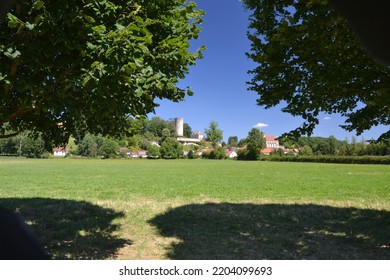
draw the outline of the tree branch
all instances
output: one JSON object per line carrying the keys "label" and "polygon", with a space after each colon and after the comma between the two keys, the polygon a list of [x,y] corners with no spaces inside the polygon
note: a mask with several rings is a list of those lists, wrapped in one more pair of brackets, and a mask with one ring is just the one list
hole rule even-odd
{"label": "tree branch", "polygon": [[13,113],[8,117],[5,119],[0,119],[0,126],[2,126],[4,124],[14,120],[19,117],[28,113],[32,112],[35,109],[31,107],[32,108],[24,108],[17,111]]}
{"label": "tree branch", "polygon": [[17,132],[8,134],[2,135],[0,135],[0,139],[5,139],[13,137],[18,135],[19,133],[20,132]]}

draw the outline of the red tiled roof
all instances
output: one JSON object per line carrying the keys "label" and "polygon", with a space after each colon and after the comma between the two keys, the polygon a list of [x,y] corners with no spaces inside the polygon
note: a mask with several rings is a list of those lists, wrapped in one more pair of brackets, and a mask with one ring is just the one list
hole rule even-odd
{"label": "red tiled roof", "polygon": [[234,151],[229,150],[225,150],[226,157],[227,156],[228,156]]}
{"label": "red tiled roof", "polygon": [[121,147],[120,150],[120,152],[125,153],[131,153],[131,150],[125,147]]}
{"label": "red tiled roof", "polygon": [[261,153],[265,154],[269,154],[274,150],[276,149],[272,148],[264,148],[266,149],[263,149],[262,148]]}
{"label": "red tiled roof", "polygon": [[268,141],[277,141],[276,137],[274,136],[265,136],[267,142]]}
{"label": "red tiled roof", "polygon": [[53,152],[59,152],[63,151],[68,152],[70,149],[67,147],[55,147],[54,149],[53,147]]}

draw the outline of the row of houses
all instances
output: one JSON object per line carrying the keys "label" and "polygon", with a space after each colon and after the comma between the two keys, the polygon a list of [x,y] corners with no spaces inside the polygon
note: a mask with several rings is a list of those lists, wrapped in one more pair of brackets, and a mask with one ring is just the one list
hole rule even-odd
{"label": "row of houses", "polygon": [[126,155],[130,158],[147,158],[148,156],[147,152],[148,151],[144,150],[133,151],[125,147],[121,147],[119,152],[121,153],[128,154]]}
{"label": "row of houses", "polygon": [[[261,153],[264,155],[270,155],[270,153],[276,150],[282,150],[286,154],[298,154],[300,149],[287,149],[279,144],[279,142],[275,136],[265,136],[266,142],[266,148],[262,149]],[[146,158],[148,155],[146,150],[133,151],[125,147],[121,147],[119,151],[121,153],[127,154],[128,158]],[[67,147],[57,147],[53,149],[53,156],[64,157],[71,150]],[[226,156],[228,158],[237,158],[238,154],[238,148],[234,147],[225,150]],[[202,156],[203,153],[211,151],[211,148],[206,148],[196,152],[196,156]],[[184,151],[184,156],[188,155],[188,151]],[[156,143],[150,143],[158,146],[160,146]]]}
{"label": "row of houses", "polygon": [[[143,150],[133,151],[125,147],[123,147],[118,151],[125,154],[130,158],[147,158],[148,154],[146,150]],[[69,154],[70,150],[68,147],[57,147],[53,149],[53,155],[56,157],[65,157],[68,152]],[[226,149],[226,154],[227,158],[236,158],[237,156],[237,151],[234,147],[233,149]],[[197,156],[201,156],[204,152],[208,152],[212,150],[209,149],[205,149],[203,150],[195,152]],[[187,156],[188,155],[188,151],[184,151],[182,155]]]}
{"label": "row of houses", "polygon": [[[225,153],[226,157],[231,159],[236,158],[237,158],[238,154],[238,148],[234,147],[233,147],[229,149],[225,149]],[[195,152],[195,155],[199,157],[200,157],[205,153],[209,153],[214,149],[210,148],[204,148],[206,149],[199,150]]]}
{"label": "row of houses", "polygon": [[[146,158],[147,156],[147,152],[146,150],[132,151],[130,149],[123,147],[124,148],[120,148],[119,152],[127,154],[130,158]],[[71,151],[69,147],[55,147],[53,150],[53,156],[58,157],[65,157],[67,153],[68,153]]]}

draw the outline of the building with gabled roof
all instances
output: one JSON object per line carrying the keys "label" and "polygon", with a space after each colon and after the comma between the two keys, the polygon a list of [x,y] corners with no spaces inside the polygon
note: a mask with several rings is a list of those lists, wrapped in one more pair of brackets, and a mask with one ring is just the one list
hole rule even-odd
{"label": "building with gabled roof", "polygon": [[266,148],[262,149],[261,152],[264,155],[268,155],[273,151],[284,147],[280,146],[278,139],[274,136],[264,136],[266,141]]}
{"label": "building with gabled roof", "polygon": [[279,142],[275,136],[265,136],[266,142],[266,146],[267,148],[271,148],[278,149],[280,147]]}
{"label": "building with gabled roof", "polygon": [[62,157],[66,156],[67,153],[70,152],[70,148],[61,146],[60,146],[53,148],[53,155],[58,157]]}

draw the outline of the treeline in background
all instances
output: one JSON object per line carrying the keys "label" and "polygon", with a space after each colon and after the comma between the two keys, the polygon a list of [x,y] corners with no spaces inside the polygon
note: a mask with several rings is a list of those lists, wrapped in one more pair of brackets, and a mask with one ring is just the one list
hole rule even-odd
{"label": "treeline in background", "polygon": [[[205,140],[195,145],[185,146],[176,141],[175,119],[164,120],[158,116],[150,119],[145,118],[137,119],[129,118],[129,131],[119,131],[115,137],[108,137],[86,133],[72,136],[66,146],[68,152],[66,156],[98,158],[128,158],[128,152],[146,151],[149,158],[180,158],[185,157],[190,158],[225,159],[228,150],[236,151],[239,159],[247,159],[240,156],[250,144],[250,137],[239,139],[235,136],[230,136],[227,143],[223,142],[217,144],[207,141],[207,134]],[[349,163],[390,163],[390,143],[355,138],[340,140],[331,135],[330,137],[302,137],[297,139],[279,138],[279,143],[283,148],[272,151],[270,155],[262,155],[260,151],[265,144],[259,145],[259,153],[250,160],[307,161]],[[40,137],[33,137],[27,131],[6,139],[0,139],[0,156],[15,156],[33,158],[45,158],[54,156],[52,148],[48,148]],[[190,138],[194,132],[189,124],[184,123],[184,137]],[[291,153],[285,151],[292,151]]]}

